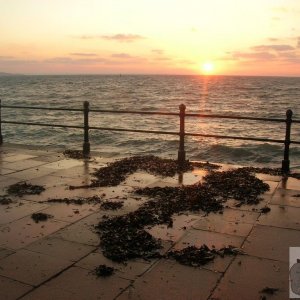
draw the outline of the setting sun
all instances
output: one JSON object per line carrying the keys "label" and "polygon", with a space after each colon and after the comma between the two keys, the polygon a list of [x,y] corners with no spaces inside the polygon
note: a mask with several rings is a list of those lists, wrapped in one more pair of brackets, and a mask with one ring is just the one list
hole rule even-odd
{"label": "setting sun", "polygon": [[211,62],[205,62],[202,66],[202,72],[205,74],[212,74],[214,70],[214,64]]}

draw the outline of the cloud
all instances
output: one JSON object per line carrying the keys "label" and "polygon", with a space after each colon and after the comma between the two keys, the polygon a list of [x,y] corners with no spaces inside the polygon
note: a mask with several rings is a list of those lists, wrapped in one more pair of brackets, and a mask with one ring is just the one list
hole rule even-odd
{"label": "cloud", "polygon": [[252,47],[253,50],[258,51],[287,51],[294,50],[294,47],[290,46],[291,45],[281,44],[277,44],[279,45],[273,44],[275,45],[260,45]]}
{"label": "cloud", "polygon": [[0,60],[10,60],[15,58],[16,57],[10,56],[0,56]]}
{"label": "cloud", "polygon": [[160,49],[153,49],[150,51],[156,54],[160,55],[164,54],[164,50]]}
{"label": "cloud", "polygon": [[281,60],[291,63],[296,64],[300,64],[300,54],[299,54],[295,52],[285,52],[287,53],[283,53],[281,57]]}
{"label": "cloud", "polygon": [[106,63],[108,60],[104,58],[86,58],[74,59],[70,57],[52,57],[54,58],[50,58],[43,61],[44,63],[63,64],[85,64],[102,63]]}
{"label": "cloud", "polygon": [[274,59],[276,57],[274,54],[267,52],[241,52],[238,51],[234,52],[229,52],[226,56],[221,58],[221,60],[247,60],[258,61]]}
{"label": "cloud", "polygon": [[91,57],[94,57],[98,55],[95,53],[79,53],[81,52],[77,53],[78,52],[74,53],[70,53],[70,55],[75,56]]}
{"label": "cloud", "polygon": [[129,55],[131,54],[123,53],[118,53],[117,54],[113,54],[110,56],[114,58],[118,58],[127,59],[136,58],[136,57]]}
{"label": "cloud", "polygon": [[134,42],[143,39],[147,38],[146,37],[136,34],[115,34],[113,35],[89,35],[71,36],[74,38],[78,39],[87,40],[102,39],[120,42]]}
{"label": "cloud", "polygon": [[116,34],[114,35],[102,35],[101,37],[104,39],[108,40],[112,40],[120,42],[133,42],[139,40],[144,39],[146,38],[140,35],[134,34]]}
{"label": "cloud", "polygon": [[298,37],[297,40],[297,48],[300,48],[300,37]]}
{"label": "cloud", "polygon": [[74,36],[74,38],[78,38],[84,40],[96,39],[100,39],[101,37],[101,35],[82,35],[80,36]]}

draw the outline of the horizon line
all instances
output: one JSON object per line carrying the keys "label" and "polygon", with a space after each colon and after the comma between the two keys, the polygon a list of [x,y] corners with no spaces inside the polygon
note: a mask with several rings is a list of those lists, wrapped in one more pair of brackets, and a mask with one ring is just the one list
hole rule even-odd
{"label": "horizon line", "polygon": [[238,74],[240,75],[234,74],[193,74],[189,73],[185,74],[181,74],[159,73],[18,73],[0,72],[0,77],[13,76],[189,76],[212,77],[266,77],[280,77],[295,78],[299,78],[300,74],[298,75],[256,75]]}

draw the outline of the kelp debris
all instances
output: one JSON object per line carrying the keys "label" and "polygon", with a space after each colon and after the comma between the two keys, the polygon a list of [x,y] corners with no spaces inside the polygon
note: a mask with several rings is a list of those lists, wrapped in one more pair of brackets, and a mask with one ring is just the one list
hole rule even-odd
{"label": "kelp debris", "polygon": [[199,267],[204,265],[213,260],[218,256],[223,257],[227,255],[234,255],[243,254],[243,251],[233,246],[224,247],[218,250],[213,248],[211,250],[207,245],[203,244],[201,247],[191,246],[185,248],[180,250],[170,251],[167,255],[168,258],[173,258],[181,264],[195,267]]}
{"label": "kelp debris", "polygon": [[147,156],[138,156],[127,158],[122,159],[111,163],[106,167],[101,168],[92,174],[97,178],[92,180],[91,187],[108,186],[116,186],[126,179],[127,176],[134,173],[139,170],[145,171],[151,174],[165,176],[174,176],[176,173],[189,171],[193,169],[193,167],[191,163],[187,161],[182,165],[184,166],[179,166],[177,160],[168,159],[164,159],[151,155]]}
{"label": "kelp debris", "polygon": [[101,239],[100,245],[104,256],[116,262],[122,262],[136,258],[151,258],[159,256],[158,250],[161,248],[161,242],[151,237],[153,236],[143,229],[143,223],[147,223],[147,220],[142,221],[136,213],[130,213],[126,215],[114,217],[100,222],[96,227],[99,231]]}
{"label": "kelp debris", "polygon": [[271,208],[266,206],[260,209],[261,214],[262,213],[265,214],[271,211]]}
{"label": "kelp debris", "polygon": [[242,167],[244,168],[240,168],[240,170],[244,170],[253,173],[260,173],[275,176],[282,176],[283,174],[281,168],[273,168],[261,167],[263,168],[255,167]]}
{"label": "kelp debris", "polygon": [[215,259],[215,254],[214,250],[210,250],[206,245],[203,245],[199,248],[195,246],[190,246],[185,248],[181,250],[171,251],[167,254],[168,258],[172,258],[179,262],[181,264],[196,267],[202,266]]}
{"label": "kelp debris", "polygon": [[277,288],[266,287],[259,292],[262,293],[272,295],[276,293],[276,292],[280,290]]}
{"label": "kelp debris", "polygon": [[38,195],[42,193],[46,189],[42,186],[38,185],[33,185],[25,182],[21,182],[9,186],[7,190],[8,194],[13,195],[15,195],[20,197],[24,195]]}
{"label": "kelp debris", "polygon": [[253,173],[259,173],[266,174],[274,176],[285,176],[294,178],[300,180],[300,173],[291,173],[285,174],[282,170],[281,168],[270,168],[262,167],[264,168],[254,167],[244,167],[239,169],[246,170]]}
{"label": "kelp debris", "polygon": [[101,265],[97,266],[94,270],[94,274],[98,277],[106,277],[110,276],[114,274],[115,270],[113,267],[106,266],[104,263],[103,265]]}
{"label": "kelp debris", "polygon": [[235,170],[220,172],[213,172],[203,178],[204,182],[182,187],[160,187],[137,189],[136,193],[153,197],[157,197],[171,200],[172,199],[180,199],[180,205],[182,210],[190,210],[192,211],[201,209],[206,212],[217,211],[222,209],[221,203],[229,199],[234,199],[240,202],[240,204],[258,204],[260,200],[259,196],[270,188],[268,185],[247,171],[245,170],[239,169]]}
{"label": "kelp debris", "polygon": [[39,223],[41,221],[46,221],[50,218],[53,218],[53,216],[45,213],[33,213],[31,216],[32,219],[37,223]]}
{"label": "kelp debris", "polygon": [[11,203],[12,203],[11,197],[10,199],[8,196],[9,195],[0,195],[0,205],[7,205]]}
{"label": "kelp debris", "polygon": [[100,204],[102,201],[100,197],[98,196],[93,196],[89,197],[80,197],[71,199],[69,198],[59,198],[49,199],[46,201],[44,202],[53,203],[64,203],[69,205],[72,204],[78,205],[89,204]]}
{"label": "kelp debris", "polygon": [[102,208],[100,209],[109,210],[116,210],[122,208],[124,206],[124,202],[122,201],[106,201],[102,203],[100,207]]}
{"label": "kelp debris", "polygon": [[[153,238],[144,228],[147,227],[162,224],[166,224],[171,228],[173,223],[172,216],[178,214],[189,211],[219,212],[223,211],[223,204],[229,198],[237,199],[242,204],[257,204],[260,200],[258,196],[270,187],[265,184],[247,171],[243,170],[235,170],[224,172],[214,172],[210,175],[204,176],[204,183],[200,183],[188,186],[172,187],[159,187],[136,189],[137,194],[150,196],[152,198],[142,205],[135,211],[125,215],[108,218],[104,218],[97,226],[100,235],[101,241],[100,245],[105,256],[115,261],[122,262],[134,258],[142,258],[159,257],[159,250],[161,247],[161,242]],[[220,249],[218,255],[236,254],[237,250],[233,247]]]}
{"label": "kelp debris", "polygon": [[[63,152],[63,153],[66,157],[74,159],[82,159],[86,158],[83,154],[82,150],[72,150],[68,149]],[[89,156],[88,158],[90,158]]]}
{"label": "kelp debris", "polygon": [[292,196],[294,197],[300,197],[300,194],[296,194],[294,195]]}
{"label": "kelp debris", "polygon": [[246,169],[241,168],[241,169],[232,170],[221,172],[213,172],[209,174],[204,177],[204,185],[219,195],[225,200],[229,199],[233,199],[237,200],[242,204],[258,204],[260,200],[259,195],[269,190],[269,185],[260,180],[256,176]]}

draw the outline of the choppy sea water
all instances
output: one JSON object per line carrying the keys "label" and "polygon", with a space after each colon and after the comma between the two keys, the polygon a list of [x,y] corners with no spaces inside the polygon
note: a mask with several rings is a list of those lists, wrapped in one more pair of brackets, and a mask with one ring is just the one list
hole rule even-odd
{"label": "choppy sea water", "polygon": [[[15,105],[82,108],[83,101],[89,101],[91,109],[178,112],[179,104],[184,103],[187,108],[186,112],[210,114],[240,115],[254,117],[285,118],[286,109],[293,109],[294,119],[300,119],[300,78],[223,76],[191,76],[93,75],[74,75],[70,76],[0,76],[0,96],[3,105]],[[269,166],[280,167],[283,154],[283,145],[263,142],[243,141],[196,137],[186,137],[187,158],[215,162],[231,163],[245,165]],[[103,155],[120,156],[152,154],[176,158],[178,149],[178,136],[90,130],[91,149],[99,152]],[[186,132],[280,139],[284,139],[286,124],[280,123],[203,118],[186,118]],[[46,146],[63,146],[67,148],[80,149],[82,142],[82,130],[2,124],[2,132],[5,142]],[[90,126],[113,127],[152,130],[179,131],[179,117],[169,116],[157,116],[90,113]],[[70,112],[9,109],[2,108],[2,119],[55,124],[83,125],[83,118],[80,113]],[[291,167],[300,167],[300,146],[291,145]],[[300,124],[292,124],[292,140],[300,141]]]}

